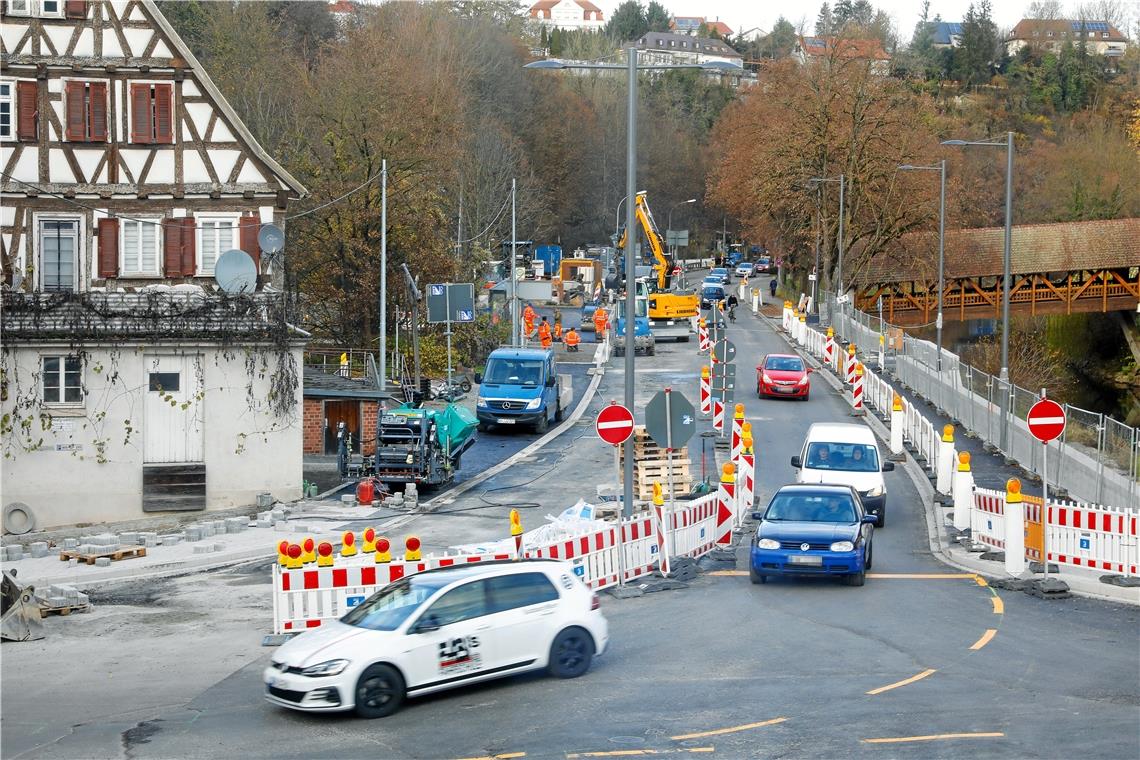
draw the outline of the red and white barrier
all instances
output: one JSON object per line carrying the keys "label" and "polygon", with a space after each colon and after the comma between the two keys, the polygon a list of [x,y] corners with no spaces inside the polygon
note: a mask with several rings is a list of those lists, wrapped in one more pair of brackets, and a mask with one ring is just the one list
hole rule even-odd
{"label": "red and white barrier", "polygon": [[711,414],[712,406],[710,372],[708,366],[702,366],[700,380],[700,414],[707,415]]}
{"label": "red and white barrier", "polygon": [[745,437],[738,464],[739,468],[737,472],[737,500],[735,520],[736,527],[742,526],[745,518],[753,508],[755,490],[755,479],[754,455],[751,437]]}
{"label": "red and white barrier", "polygon": [[720,547],[726,547],[731,545],[732,533],[736,508],[735,495],[735,469],[732,463],[726,463],[723,468],[722,475],[717,496],[718,504],[715,544]]}
{"label": "red and white barrier", "polygon": [[698,329],[698,350],[702,353],[710,350],[711,345],[707,323],[705,319],[701,318]]}
{"label": "red and white barrier", "polygon": [[829,367],[834,366],[834,355],[835,351],[834,338],[834,331],[832,327],[828,327],[826,335],[826,340],[824,345],[823,360],[824,364]]}
{"label": "red and white barrier", "polygon": [[1047,533],[1048,559],[1056,563],[1135,576],[1140,575],[1140,525],[1140,515],[1137,510],[1118,510],[1092,505],[1079,505],[1069,502],[1051,503],[1048,508]]}
{"label": "red and white barrier", "polygon": [[846,355],[845,370],[845,384],[848,386],[853,386],[855,382],[856,366],[857,365],[855,347],[853,343],[848,345],[848,351]]}
{"label": "red and white barrier", "polygon": [[864,369],[862,364],[856,362],[854,370],[854,380],[852,386],[852,414],[858,416],[864,414]]}
{"label": "red and white barrier", "polygon": [[713,398],[713,428],[719,433],[723,431],[724,427],[724,404],[722,400],[718,398]]}
{"label": "red and white barrier", "polygon": [[735,406],[731,429],[730,454],[730,461],[735,465],[737,465],[742,447],[742,430],[745,419],[744,416],[744,405],[738,402]]}

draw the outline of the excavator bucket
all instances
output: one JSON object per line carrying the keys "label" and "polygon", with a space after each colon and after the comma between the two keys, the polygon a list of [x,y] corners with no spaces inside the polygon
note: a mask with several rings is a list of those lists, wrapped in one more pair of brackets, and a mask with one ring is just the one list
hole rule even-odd
{"label": "excavator bucket", "polygon": [[30,641],[44,638],[43,628],[40,610],[34,599],[34,589],[31,585],[23,587],[16,581],[14,571],[5,571],[0,586],[2,614],[0,618],[0,639],[11,641]]}

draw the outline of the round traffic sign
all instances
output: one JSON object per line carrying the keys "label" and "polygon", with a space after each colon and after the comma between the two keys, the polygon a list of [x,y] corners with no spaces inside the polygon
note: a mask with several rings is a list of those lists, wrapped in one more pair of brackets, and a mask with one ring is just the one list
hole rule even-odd
{"label": "round traffic sign", "polygon": [[634,424],[634,418],[630,410],[622,405],[613,403],[599,412],[596,422],[596,429],[600,438],[607,443],[616,446],[621,444],[632,435]]}
{"label": "round traffic sign", "polygon": [[1047,442],[1058,438],[1064,431],[1066,424],[1064,409],[1056,402],[1046,399],[1041,399],[1034,404],[1029,411],[1027,421],[1030,432],[1034,437],[1043,442]]}

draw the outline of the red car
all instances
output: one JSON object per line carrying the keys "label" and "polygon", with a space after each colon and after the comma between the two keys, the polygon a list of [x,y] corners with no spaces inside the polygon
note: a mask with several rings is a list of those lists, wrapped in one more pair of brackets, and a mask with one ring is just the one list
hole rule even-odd
{"label": "red car", "polygon": [[766,396],[798,398],[808,400],[810,392],[810,374],[813,370],[806,366],[800,356],[785,354],[770,354],[765,356],[757,368],[757,395],[762,398]]}

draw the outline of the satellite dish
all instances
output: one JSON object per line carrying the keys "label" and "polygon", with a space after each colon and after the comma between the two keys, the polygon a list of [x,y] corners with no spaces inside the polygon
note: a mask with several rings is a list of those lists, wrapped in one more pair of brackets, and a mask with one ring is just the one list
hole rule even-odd
{"label": "satellite dish", "polygon": [[257,280],[257,270],[253,260],[248,253],[239,249],[229,249],[216,260],[214,277],[220,289],[228,295],[236,295],[244,293],[252,293],[256,290]]}
{"label": "satellite dish", "polygon": [[276,225],[271,223],[261,225],[258,237],[258,244],[263,252],[270,254],[275,254],[280,252],[283,248],[285,240],[283,230]]}

